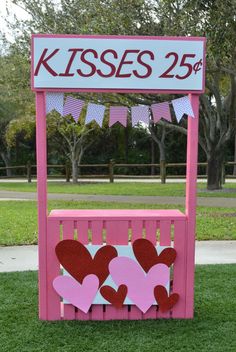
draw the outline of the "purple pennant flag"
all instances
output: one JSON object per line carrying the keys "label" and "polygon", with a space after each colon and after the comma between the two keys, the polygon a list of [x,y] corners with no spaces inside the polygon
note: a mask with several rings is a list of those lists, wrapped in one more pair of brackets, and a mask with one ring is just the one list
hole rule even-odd
{"label": "purple pennant flag", "polygon": [[169,103],[167,102],[162,102],[164,103],[152,104],[151,107],[153,115],[153,119],[154,123],[160,122],[158,121],[162,118],[163,118],[168,121],[171,122],[171,116],[170,112]]}
{"label": "purple pennant flag", "polygon": [[100,127],[102,127],[103,120],[105,111],[105,106],[97,104],[92,103],[88,103],[87,110],[87,112],[85,120],[85,124],[87,124],[92,121],[95,120]]}
{"label": "purple pennant flag", "polygon": [[184,114],[187,114],[188,116],[195,117],[193,112],[192,107],[190,100],[188,96],[184,96],[186,97],[179,98],[171,101],[174,109],[177,121],[180,122],[181,119]]}
{"label": "purple pennant flag", "polygon": [[64,103],[63,116],[65,116],[71,114],[76,122],[78,122],[79,117],[81,113],[84,103],[84,101],[77,99],[74,98],[70,96],[67,96],[65,104]]}
{"label": "purple pennant flag", "polygon": [[55,110],[62,115],[63,115],[63,109],[64,95],[63,93],[59,93],[50,92],[46,93],[46,114],[47,114],[53,110]]}
{"label": "purple pennant flag", "polygon": [[147,106],[133,106],[135,107],[131,107],[131,112],[132,126],[136,125],[139,121],[141,121],[147,124],[149,124],[149,107]]}
{"label": "purple pennant flag", "polygon": [[109,127],[110,127],[116,123],[117,122],[118,122],[125,127],[127,126],[127,117],[128,109],[127,107],[119,106],[111,106],[110,108],[110,112]]}

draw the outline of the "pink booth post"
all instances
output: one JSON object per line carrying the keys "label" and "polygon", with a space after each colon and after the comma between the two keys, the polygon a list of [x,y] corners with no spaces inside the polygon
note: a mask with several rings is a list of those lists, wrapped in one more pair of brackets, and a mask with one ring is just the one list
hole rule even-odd
{"label": "pink booth post", "polygon": [[[144,37],[57,35],[32,35],[32,87],[36,95],[37,159],[38,221],[39,251],[39,317],[43,320],[102,320],[121,319],[125,320],[171,318],[194,318],[194,270],[197,168],[199,96],[204,90],[205,60],[205,38],[187,37]],[[52,210],[49,214],[47,208],[47,154],[46,131],[46,92],[78,92],[83,92],[144,93],[172,93],[189,95],[195,118],[188,118],[187,154],[186,195],[185,212],[174,210]],[[87,312],[62,299],[53,286],[61,271],[61,266],[55,249],[61,241],[69,240],[78,241],[83,244],[119,246],[126,247],[144,236],[154,245],[173,247],[177,255],[171,269],[173,282],[170,286],[169,299],[173,291],[179,295],[178,302],[165,311],[158,309],[158,305],[152,305],[145,313],[134,304],[124,304],[120,307],[109,304],[92,304]],[[193,67],[197,64],[201,69],[194,71]],[[89,279],[94,280],[94,275]]]}

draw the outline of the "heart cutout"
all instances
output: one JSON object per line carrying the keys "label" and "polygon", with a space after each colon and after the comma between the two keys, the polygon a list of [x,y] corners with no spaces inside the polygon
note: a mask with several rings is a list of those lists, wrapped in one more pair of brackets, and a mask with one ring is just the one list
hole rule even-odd
{"label": "heart cutout", "polygon": [[125,285],[121,285],[119,286],[117,291],[113,288],[112,287],[107,285],[108,286],[105,286],[101,287],[100,292],[103,297],[114,306],[117,308],[121,308],[122,307],[127,294],[127,286]]}
{"label": "heart cutout", "polygon": [[133,246],[133,250],[136,258],[146,273],[147,272],[148,272],[152,266],[159,263],[167,265],[169,267],[172,265],[175,260],[176,256],[176,252],[174,248],[165,248],[158,256],[158,254],[155,247],[149,240],[145,239],[138,239],[134,241]]}
{"label": "heart cutout", "polygon": [[117,286],[126,285],[128,290],[127,293],[128,298],[144,313],[154,304],[155,300],[154,293],[154,289],[157,285],[161,285],[165,286],[169,281],[169,268],[164,264],[156,264],[150,269],[148,273],[145,273],[139,264],[133,259],[126,257],[117,257],[112,260],[109,265],[109,268],[112,279]]}
{"label": "heart cutout", "polygon": [[57,257],[60,263],[69,274],[75,278],[81,285],[84,279],[88,275],[93,274],[97,276],[99,280],[99,288],[104,282],[109,274],[108,266],[111,260],[118,255],[117,251],[113,246],[109,245],[102,246],[96,253],[93,259],[87,248],[83,244],[78,241],[74,240],[63,240],[57,244],[55,249]]}
{"label": "heart cutout", "polygon": [[165,312],[173,308],[174,305],[178,302],[179,298],[179,294],[175,293],[174,293],[169,296],[165,287],[159,285],[154,288],[154,295],[159,307],[160,311]]}
{"label": "heart cutout", "polygon": [[81,310],[85,313],[87,313],[95,297],[98,290],[99,282],[98,277],[92,274],[85,277],[81,285],[73,278],[69,276],[59,276],[55,278],[53,282],[53,286],[57,293],[64,299],[73,305]]}

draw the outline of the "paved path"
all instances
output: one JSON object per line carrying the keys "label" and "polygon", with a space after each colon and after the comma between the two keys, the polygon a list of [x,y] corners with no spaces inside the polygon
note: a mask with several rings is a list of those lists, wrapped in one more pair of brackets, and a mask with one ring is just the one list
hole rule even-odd
{"label": "paved path", "polygon": [[[185,201],[185,197],[156,196],[136,196],[114,195],[97,195],[75,194],[66,194],[48,193],[48,199],[53,200],[81,201],[93,201],[110,202],[133,203],[158,204],[163,204],[184,205]],[[199,206],[220,207],[236,207],[236,198],[209,197],[198,197],[198,202],[197,200]],[[32,192],[26,192],[4,191],[0,190],[0,200],[36,200],[36,193]]]}
{"label": "paved path", "polygon": [[[4,247],[0,247],[0,272],[24,271],[27,270],[38,270],[38,254],[37,252],[38,248],[35,244],[34,246],[24,246]],[[201,241],[196,243],[196,264],[223,264],[236,263],[236,241]]]}

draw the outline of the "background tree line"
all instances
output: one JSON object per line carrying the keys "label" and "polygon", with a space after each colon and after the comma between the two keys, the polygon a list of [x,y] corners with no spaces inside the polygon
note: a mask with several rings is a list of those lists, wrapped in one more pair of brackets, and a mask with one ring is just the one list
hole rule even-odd
{"label": "background tree line", "polygon": [[[2,36],[2,48],[0,60],[0,157],[5,165],[22,162],[30,158],[35,162],[35,122],[34,97],[30,90],[30,33],[116,34],[125,35],[190,35],[207,37],[207,59],[206,92],[201,96],[200,117],[199,160],[208,162],[208,189],[217,189],[221,187],[221,172],[223,161],[235,160],[236,98],[236,1],[204,0],[173,1],[169,0],[95,0],[91,1],[63,0],[59,1],[47,0],[14,0],[13,3],[22,8],[30,15],[27,21],[15,20],[9,24],[15,39],[11,45]],[[93,123],[85,126],[83,117],[78,125],[70,118],[63,119],[53,112],[48,118],[49,161],[58,163],[70,160],[75,181],[78,174],[78,165],[81,161],[89,163],[106,162],[111,158],[121,162],[157,162],[161,160],[176,162],[185,161],[185,151],[187,120],[183,119],[180,124],[162,121],[155,125],[151,123],[147,129],[116,126],[110,129],[105,122],[102,130]],[[121,104],[129,107],[138,103],[151,105],[152,103],[170,100],[172,96],[148,94],[105,94],[101,95],[91,94],[81,94],[77,95],[87,101],[99,101],[107,105]]]}

